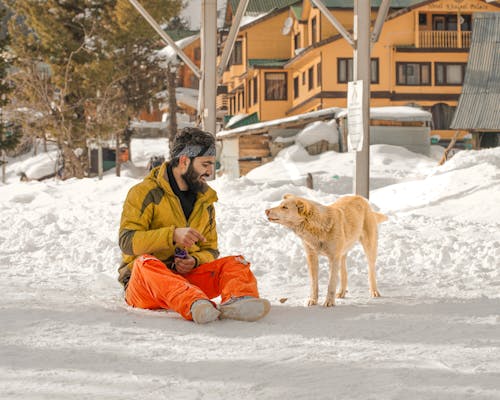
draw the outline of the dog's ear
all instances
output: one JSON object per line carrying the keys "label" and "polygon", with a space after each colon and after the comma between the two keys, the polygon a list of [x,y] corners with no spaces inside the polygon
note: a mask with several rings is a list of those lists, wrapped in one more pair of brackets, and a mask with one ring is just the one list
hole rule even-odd
{"label": "dog's ear", "polygon": [[297,199],[295,203],[298,211],[299,215],[305,215],[309,214],[310,210],[310,206],[308,202],[304,200],[299,198],[300,199]]}
{"label": "dog's ear", "polygon": [[292,195],[294,194],[287,193],[283,195],[283,199],[288,199],[296,196]]}

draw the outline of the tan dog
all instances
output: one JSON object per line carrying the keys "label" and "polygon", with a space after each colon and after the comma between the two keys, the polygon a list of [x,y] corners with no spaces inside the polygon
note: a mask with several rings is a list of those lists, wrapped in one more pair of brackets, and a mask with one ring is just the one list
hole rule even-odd
{"label": "tan dog", "polygon": [[[318,255],[327,255],[330,265],[328,291],[324,305],[328,307],[335,305],[335,297],[344,298],[347,290],[347,281],[346,258],[347,253],[357,241],[361,242],[368,261],[368,269],[370,292],[373,297],[380,297],[376,283],[375,268],[377,252],[378,230],[377,224],[388,219],[385,215],[373,211],[367,201],[362,196],[346,196],[327,206],[286,193],[281,204],[277,207],[265,210],[269,221],[281,224],[293,230],[302,240],[306,252],[311,284],[309,306],[318,304]],[[340,270],[340,290],[336,295],[337,279]]]}

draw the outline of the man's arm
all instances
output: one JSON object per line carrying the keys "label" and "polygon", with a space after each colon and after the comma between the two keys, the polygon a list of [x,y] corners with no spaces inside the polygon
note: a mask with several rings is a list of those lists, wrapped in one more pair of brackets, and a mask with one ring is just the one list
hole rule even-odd
{"label": "man's arm", "polygon": [[213,205],[210,205],[207,210],[208,212],[208,222],[205,227],[202,233],[205,239],[205,241],[198,243],[199,250],[190,254],[196,261],[196,266],[209,262],[213,261],[219,257],[218,244],[215,216],[215,210]]}
{"label": "man's arm", "polygon": [[173,241],[175,226],[171,226],[150,230],[149,228],[153,215],[153,207],[150,205],[142,209],[144,195],[142,197],[140,188],[134,187],[129,191],[123,208],[120,225],[119,238],[119,245],[123,253],[134,256],[151,253],[163,250],[171,249],[173,254],[174,245]]}

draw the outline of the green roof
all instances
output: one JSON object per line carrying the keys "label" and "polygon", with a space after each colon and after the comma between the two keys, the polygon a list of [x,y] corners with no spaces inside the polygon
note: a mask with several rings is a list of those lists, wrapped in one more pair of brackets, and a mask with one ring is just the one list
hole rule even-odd
{"label": "green roof", "polygon": [[177,29],[173,30],[165,30],[166,33],[175,41],[177,41],[185,38],[191,36],[195,35],[199,33],[199,31],[193,30],[186,30]]}
{"label": "green roof", "polygon": [[[354,0],[323,0],[323,4],[328,8],[353,8],[354,4]],[[405,8],[410,7],[419,3],[427,2],[429,0],[390,0],[390,8]],[[378,8],[382,2],[382,0],[371,0],[371,8]]]}
{"label": "green roof", "polygon": [[[226,126],[226,128],[230,128],[232,129],[253,124],[260,122],[257,112],[251,113],[253,114],[248,115],[234,123],[229,126]],[[229,115],[224,117],[224,122],[226,123],[234,116],[230,115]]]}
{"label": "green roof", "polygon": [[294,13],[297,19],[300,19],[302,15],[302,13],[303,7],[300,5],[295,5],[291,7],[292,12]]}
{"label": "green roof", "polygon": [[[247,7],[246,13],[265,13],[275,9],[280,9],[288,7],[293,4],[297,3],[301,3],[301,0],[249,0]],[[229,0],[233,13],[236,13],[237,8],[240,0]]]}
{"label": "green roof", "polygon": [[280,67],[286,64],[289,60],[290,59],[249,59],[248,62],[250,67]]}

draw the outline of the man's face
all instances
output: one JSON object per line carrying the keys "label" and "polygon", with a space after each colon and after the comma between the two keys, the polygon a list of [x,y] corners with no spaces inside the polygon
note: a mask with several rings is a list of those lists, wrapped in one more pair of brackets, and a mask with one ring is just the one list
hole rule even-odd
{"label": "man's face", "polygon": [[215,157],[211,156],[204,157],[197,157],[192,160],[191,161],[185,173],[181,175],[191,191],[203,193],[207,191],[208,187],[207,180],[213,173],[214,165],[215,161]]}

